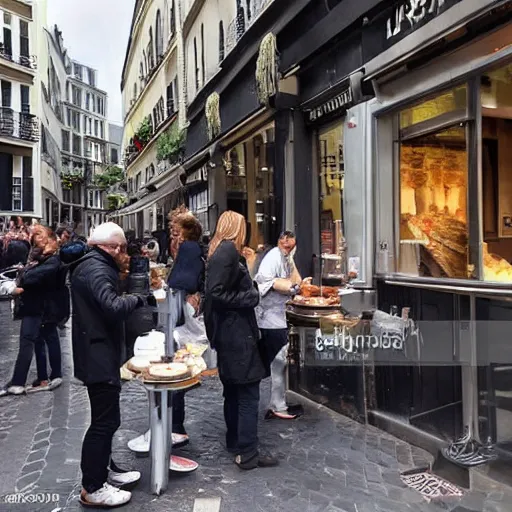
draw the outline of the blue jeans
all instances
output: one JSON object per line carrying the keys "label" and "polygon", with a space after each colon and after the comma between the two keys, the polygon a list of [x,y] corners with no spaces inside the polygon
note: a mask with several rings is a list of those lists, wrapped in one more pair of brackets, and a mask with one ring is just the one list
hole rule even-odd
{"label": "blue jeans", "polygon": [[39,339],[41,324],[41,316],[27,316],[22,318],[20,331],[19,350],[14,369],[13,377],[11,383],[12,386],[18,386],[25,387],[27,378],[31,365],[34,352],[34,348]]}
{"label": "blue jeans", "polygon": [[226,442],[228,450],[242,456],[244,460],[249,459],[258,453],[258,418],[260,391],[260,382],[241,385],[227,383],[223,383],[224,390],[223,394],[224,398],[224,413],[227,429],[226,438]]}
{"label": "blue jeans", "polygon": [[37,370],[37,375],[38,381],[48,381],[48,376],[46,352],[46,346],[48,349],[48,356],[51,369],[50,381],[58,378],[62,378],[61,352],[60,342],[56,323],[48,323],[41,326],[39,337],[35,345],[35,351]]}

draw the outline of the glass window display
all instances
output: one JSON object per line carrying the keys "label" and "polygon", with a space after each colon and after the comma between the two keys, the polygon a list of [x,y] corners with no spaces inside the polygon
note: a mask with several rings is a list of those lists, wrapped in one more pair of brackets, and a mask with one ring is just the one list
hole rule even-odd
{"label": "glass window display", "polygon": [[[410,275],[433,277],[468,278],[468,230],[467,217],[468,163],[465,122],[432,131],[418,130],[419,136],[411,135],[412,122],[433,122],[443,124],[444,119],[449,124],[448,114],[460,110],[459,96],[466,96],[458,89],[405,111],[408,121],[404,122],[404,112],[400,114],[401,125],[407,126],[409,136],[405,138],[402,130],[399,149],[400,185],[400,242],[398,272]],[[414,112],[417,107],[423,112],[416,118]]]}

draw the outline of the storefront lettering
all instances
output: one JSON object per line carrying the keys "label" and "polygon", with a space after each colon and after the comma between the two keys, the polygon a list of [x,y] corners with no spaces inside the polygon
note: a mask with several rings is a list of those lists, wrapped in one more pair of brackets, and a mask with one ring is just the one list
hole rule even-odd
{"label": "storefront lettering", "polygon": [[341,349],[345,352],[350,353],[373,349],[378,349],[402,351],[404,348],[404,337],[395,332],[384,332],[380,335],[351,335],[344,330],[335,333],[331,336],[324,336],[319,328],[316,333],[315,344],[315,348],[317,352],[322,352],[337,349]]}
{"label": "storefront lettering", "polygon": [[[400,34],[402,30],[406,30],[409,28],[413,29],[423,20],[428,16],[432,17],[437,15],[445,5],[445,0],[408,0],[396,8],[393,16],[387,20],[387,38],[388,40]],[[403,28],[404,22],[406,25],[405,29]]]}
{"label": "storefront lettering", "polygon": [[325,115],[335,112],[344,108],[352,102],[352,92],[350,88],[325,103],[309,111],[309,121],[312,122],[317,120]]}

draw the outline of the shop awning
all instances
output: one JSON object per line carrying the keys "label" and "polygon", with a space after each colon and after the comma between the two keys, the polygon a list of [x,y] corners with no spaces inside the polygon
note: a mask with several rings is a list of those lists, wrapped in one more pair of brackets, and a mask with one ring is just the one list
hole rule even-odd
{"label": "shop awning", "polygon": [[175,174],[174,174],[156,190],[143,197],[135,203],[125,207],[113,213],[112,216],[122,216],[137,213],[147,208],[152,206],[157,202],[177,190],[184,186],[182,179],[185,173],[183,169],[179,168]]}

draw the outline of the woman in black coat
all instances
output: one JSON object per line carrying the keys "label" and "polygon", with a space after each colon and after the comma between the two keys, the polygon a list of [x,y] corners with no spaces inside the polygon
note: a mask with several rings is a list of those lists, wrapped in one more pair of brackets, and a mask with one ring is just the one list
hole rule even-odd
{"label": "woman in black coat", "polygon": [[224,414],[227,427],[226,442],[228,451],[236,454],[235,462],[242,469],[277,465],[277,460],[271,457],[264,457],[259,454],[257,429],[259,405],[259,391],[260,381],[267,376],[259,348],[259,334],[254,309],[259,303],[259,293],[249,274],[247,267],[241,260],[241,252],[246,236],[246,226],[244,217],[237,213],[229,211],[222,214],[218,222],[216,232],[210,244],[206,273],[204,314],[206,330],[211,344],[217,350],[219,375],[224,388]]}

